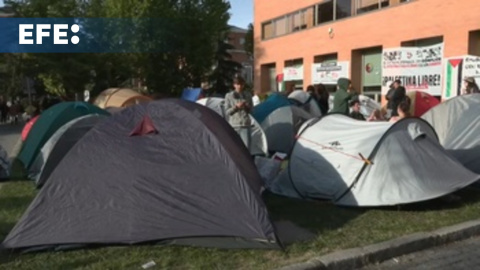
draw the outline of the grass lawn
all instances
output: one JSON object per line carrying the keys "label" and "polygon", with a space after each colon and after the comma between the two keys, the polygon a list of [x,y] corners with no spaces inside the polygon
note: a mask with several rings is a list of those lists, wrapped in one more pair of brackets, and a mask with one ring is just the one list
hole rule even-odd
{"label": "grass lawn", "polygon": [[[461,197],[460,201],[449,203],[443,200],[437,200],[418,204],[392,208],[370,209],[341,208],[325,202],[308,202],[283,198],[268,194],[265,199],[274,220],[288,220],[315,233],[317,238],[309,242],[288,245],[285,252],[279,251],[247,250],[221,250],[201,248],[161,246],[141,246],[113,247],[61,252],[48,252],[20,255],[2,251],[0,255],[0,269],[141,269],[141,265],[151,260],[155,261],[157,265],[154,269],[269,269],[307,260],[313,257],[337,250],[370,244],[421,231],[427,231],[469,220],[480,218],[480,189],[469,188],[456,193]],[[21,216],[36,193],[33,184],[29,182],[12,182],[1,184],[0,193],[0,238],[3,239]]]}

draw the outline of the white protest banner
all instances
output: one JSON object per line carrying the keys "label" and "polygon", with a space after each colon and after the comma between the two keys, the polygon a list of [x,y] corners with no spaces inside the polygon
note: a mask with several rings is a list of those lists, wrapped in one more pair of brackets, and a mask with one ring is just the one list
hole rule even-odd
{"label": "white protest banner", "polygon": [[440,96],[442,93],[442,63],[443,57],[444,43],[431,46],[419,47],[403,47],[383,50],[382,63],[382,94],[386,94],[388,90],[387,81],[400,80],[407,91],[423,91],[435,96]]}
{"label": "white protest banner", "polygon": [[480,57],[476,56],[471,56],[469,55],[465,57],[463,69],[463,76],[466,77],[474,77],[478,85],[480,82]]}
{"label": "white protest banner", "polygon": [[312,64],[312,84],[325,84],[329,85],[333,84],[337,84],[338,79],[342,77],[349,78],[349,61],[344,61],[340,62],[320,63]]}
{"label": "white protest banner", "polygon": [[443,99],[448,99],[462,94],[462,92],[464,89],[463,80],[467,77],[473,77],[477,83],[480,82],[480,57],[476,56],[466,55],[461,56],[453,57],[445,59],[445,68],[444,85],[445,90],[443,93]]}
{"label": "white protest banner", "polygon": [[292,81],[303,80],[303,75],[304,69],[302,64],[301,66],[297,66],[285,67],[283,70],[283,81]]}

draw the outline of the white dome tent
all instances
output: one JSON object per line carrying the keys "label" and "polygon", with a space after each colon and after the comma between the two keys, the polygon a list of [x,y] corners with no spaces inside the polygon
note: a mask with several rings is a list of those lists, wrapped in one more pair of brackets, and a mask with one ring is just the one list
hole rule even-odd
{"label": "white dome tent", "polygon": [[462,163],[466,167],[476,173],[480,173],[480,94],[471,94],[456,97],[449,100],[434,107],[423,115],[422,118],[431,124],[437,133],[439,137],[440,142],[444,148]]}
{"label": "white dome tent", "polygon": [[308,120],[315,118],[303,109],[293,105],[279,108],[269,114],[265,120],[260,124],[267,137],[268,141],[268,147],[270,151],[285,153],[289,153],[294,145],[296,135],[301,126]]}
{"label": "white dome tent", "polygon": [[358,121],[342,115],[335,114],[324,117],[320,120],[309,122],[308,126],[303,127],[292,151],[288,169],[282,172],[270,188],[272,192],[290,197],[322,199],[331,200],[339,205],[352,206],[379,206],[405,204],[431,199],[445,195],[476,182],[480,177],[463,167],[457,160],[453,159],[439,143],[436,133],[428,123],[420,119],[410,118],[395,123]]}
{"label": "white dome tent", "polygon": [[294,100],[296,104],[300,107],[304,109],[314,117],[320,117],[322,114],[320,109],[317,103],[313,97],[313,96],[306,92],[302,90],[295,90],[287,97],[291,100]]}
{"label": "white dome tent", "polygon": [[[252,128],[252,132],[251,139],[252,140],[250,152],[253,155],[260,155],[264,156],[268,155],[268,148],[267,137],[265,133],[257,121],[250,115],[250,118],[253,124]],[[224,110],[224,98],[212,97],[210,98],[204,98],[197,101],[197,103],[205,106],[215,111],[216,112],[228,121],[228,116]]]}

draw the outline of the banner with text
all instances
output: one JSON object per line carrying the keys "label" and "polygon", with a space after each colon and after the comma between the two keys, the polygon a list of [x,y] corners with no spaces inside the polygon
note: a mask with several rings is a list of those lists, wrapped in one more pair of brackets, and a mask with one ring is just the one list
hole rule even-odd
{"label": "banner with text", "polygon": [[480,57],[476,56],[465,55],[465,56],[452,57],[445,59],[445,75],[444,80],[445,90],[443,93],[443,99],[448,99],[456,96],[461,95],[464,89],[463,79],[466,77],[473,77],[478,84],[480,81]]}
{"label": "banner with text", "polygon": [[303,65],[299,66],[297,66],[285,67],[283,70],[283,81],[294,81],[303,80],[304,70]]}
{"label": "banner with text", "polygon": [[400,80],[407,91],[423,91],[435,96],[440,96],[442,93],[442,63],[443,57],[444,43],[431,46],[419,47],[403,47],[383,50],[382,61],[382,94],[386,94],[388,90],[388,81]]}
{"label": "banner with text", "polygon": [[337,84],[338,79],[342,77],[349,78],[349,61],[343,61],[341,62],[319,63],[312,64],[312,84],[327,84],[325,85]]}

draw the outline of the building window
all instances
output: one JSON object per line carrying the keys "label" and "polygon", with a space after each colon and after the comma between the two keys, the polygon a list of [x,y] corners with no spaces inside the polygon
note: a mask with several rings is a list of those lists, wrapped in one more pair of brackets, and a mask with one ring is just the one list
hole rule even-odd
{"label": "building window", "polygon": [[336,16],[335,19],[337,20],[345,18],[352,16],[352,0],[336,0],[336,8],[335,12]]}
{"label": "building window", "polygon": [[266,39],[274,37],[274,33],[273,22],[269,21],[271,22],[264,23],[262,26],[262,28],[263,38]]}
{"label": "building window", "polygon": [[379,9],[379,0],[356,0],[357,2],[357,14],[361,14],[375,10]]}
{"label": "building window", "polygon": [[262,38],[265,39],[271,38],[303,30],[325,23],[369,12],[390,6],[391,1],[393,6],[396,4],[410,2],[410,0],[397,0],[393,1],[389,0],[324,0],[314,6],[285,15],[283,17],[266,22],[262,24]]}
{"label": "building window", "polygon": [[443,42],[443,36],[438,36],[436,37],[426,38],[422,39],[407,41],[401,43],[401,46],[404,47],[417,47],[432,46]]}
{"label": "building window", "polygon": [[240,45],[244,45],[245,43],[245,38],[240,38],[239,43],[240,41]]}
{"label": "building window", "polygon": [[292,14],[291,18],[292,26],[291,31],[294,32],[299,31],[307,27],[303,23],[303,17],[301,12],[297,12],[299,13]]}
{"label": "building window", "polygon": [[277,36],[283,35],[287,34],[287,18],[285,17],[283,18],[281,18],[274,21],[275,30],[274,31],[274,35]]}
{"label": "building window", "polygon": [[317,6],[317,24],[320,24],[332,21],[334,20],[334,5],[333,0],[329,0]]}
{"label": "building window", "polygon": [[315,24],[315,8],[313,7],[311,7],[302,11],[303,12],[306,28],[310,28],[314,26]]}

